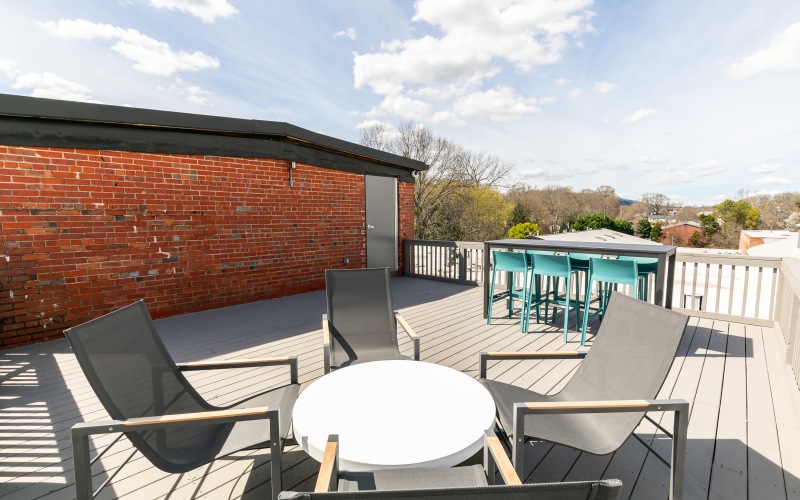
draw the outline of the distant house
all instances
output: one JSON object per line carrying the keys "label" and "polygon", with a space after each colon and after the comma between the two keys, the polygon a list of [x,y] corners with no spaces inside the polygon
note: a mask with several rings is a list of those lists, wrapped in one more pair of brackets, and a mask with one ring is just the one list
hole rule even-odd
{"label": "distant house", "polygon": [[663,228],[659,238],[659,241],[664,244],[674,245],[678,246],[688,244],[689,240],[694,233],[701,230],[701,225],[697,222],[692,221],[688,222],[670,225]]}
{"label": "distant house", "polygon": [[676,215],[649,214],[648,217],[648,221],[652,223],[658,223],[662,225],[662,227],[667,224],[675,223],[676,219]]}
{"label": "distant house", "polygon": [[749,249],[747,254],[752,256],[765,257],[778,257],[785,258],[789,257],[800,258],[800,233],[796,232],[785,232],[789,234],[786,238],[774,239],[768,242],[766,240],[763,244],[754,246]]}
{"label": "distant house", "polygon": [[771,244],[770,249],[777,248],[776,244],[783,242],[780,246],[790,248],[798,246],[785,241],[790,240],[795,241],[797,233],[793,233],[785,230],[744,230],[740,232],[739,249],[742,255],[760,255],[765,256],[770,254],[768,249],[766,254],[762,248],[755,252],[750,251],[755,247],[759,247]]}

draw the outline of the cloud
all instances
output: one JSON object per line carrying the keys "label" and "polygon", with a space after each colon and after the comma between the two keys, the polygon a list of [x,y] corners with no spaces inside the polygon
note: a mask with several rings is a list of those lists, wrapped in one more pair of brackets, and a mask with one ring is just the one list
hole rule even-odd
{"label": "cloud", "polygon": [[793,184],[793,180],[783,177],[767,176],[754,181],[754,184],[765,185],[786,185]]}
{"label": "cloud", "polygon": [[350,27],[349,27],[345,29],[347,30],[338,31],[340,32],[335,33],[333,37],[336,38],[346,37],[352,40],[356,38],[356,32],[354,28]]}
{"label": "cloud", "polygon": [[686,183],[695,181],[698,179],[707,177],[724,172],[726,170],[724,166],[713,160],[711,161],[701,162],[682,168],[672,168],[666,171],[662,170],[663,174],[659,176],[650,179],[648,184],[653,185],[679,183]]}
{"label": "cloud", "polygon": [[560,86],[562,86],[567,85],[570,81],[569,79],[562,77],[556,80],[555,79],[555,83]]}
{"label": "cloud", "polygon": [[638,157],[638,161],[643,163],[658,164],[662,164],[667,162],[668,161],[664,158],[660,157],[653,157],[645,155],[642,155]]}
{"label": "cloud", "polygon": [[797,22],[772,38],[766,47],[742,59],[729,67],[728,72],[733,78],[744,79],[765,73],[787,73],[800,71],[800,22]]}
{"label": "cloud", "polygon": [[616,84],[608,82],[595,82],[593,86],[589,89],[575,88],[568,92],[568,96],[573,99],[595,94],[604,94],[613,91],[617,86]]}
{"label": "cloud", "polygon": [[[432,114],[441,122],[466,118],[513,119],[536,112],[530,98],[500,87],[487,88],[485,83],[510,66],[517,72],[529,72],[535,67],[557,62],[575,38],[592,30],[590,21],[594,14],[586,9],[592,0],[544,0],[536,3],[519,0],[492,1],[488,0],[473,0],[469,2],[444,2],[440,0],[417,0],[413,21],[429,24],[440,31],[438,35],[429,34],[416,38],[381,42],[379,50],[354,56],[354,85],[356,89],[367,88],[377,94],[389,96],[411,96],[429,103]],[[513,95],[513,111],[506,113],[481,105],[486,102],[508,101],[508,95]]]}
{"label": "cloud", "polygon": [[148,0],[148,3],[155,8],[162,8],[170,10],[177,10],[188,13],[200,18],[207,23],[211,23],[217,18],[227,18],[238,12],[237,9],[226,0]]}
{"label": "cloud", "polygon": [[750,173],[756,173],[760,174],[767,173],[773,173],[778,172],[784,170],[783,164],[778,163],[767,162],[760,165],[755,166],[750,169]]}
{"label": "cloud", "polygon": [[185,98],[186,101],[195,104],[203,106],[209,106],[208,97],[212,92],[207,91],[196,85],[185,85],[179,77],[170,86],[167,90],[177,94]]}
{"label": "cloud", "polygon": [[634,123],[655,115],[657,114],[657,111],[653,109],[647,109],[643,108],[636,111],[632,114],[625,117],[620,122],[624,124],[629,123]]}
{"label": "cloud", "polygon": [[134,63],[133,68],[146,73],[163,76],[168,76],[179,71],[197,71],[203,69],[214,69],[219,67],[219,62],[217,58],[205,54],[199,51],[189,52],[182,51],[176,52],[171,49],[167,43],[158,41],[135,30],[116,27],[112,25],[95,23],[81,19],[75,20],[61,20],[57,22],[50,21],[41,25],[45,30],[63,39],[75,39],[91,41],[97,39],[115,41],[111,49]]}
{"label": "cloud", "polygon": [[446,121],[460,123],[460,118],[475,117],[484,117],[497,122],[522,120],[525,116],[541,112],[536,99],[522,97],[509,86],[501,86],[485,91],[478,91],[458,98],[450,111],[441,113],[434,116],[434,122]]}
{"label": "cloud", "polygon": [[11,87],[20,90],[30,90],[30,96],[44,98],[96,103],[101,103],[92,97],[91,89],[81,84],[67,80],[50,72],[40,73],[26,71],[18,67],[14,62],[0,58],[0,72],[7,78],[12,81]]}

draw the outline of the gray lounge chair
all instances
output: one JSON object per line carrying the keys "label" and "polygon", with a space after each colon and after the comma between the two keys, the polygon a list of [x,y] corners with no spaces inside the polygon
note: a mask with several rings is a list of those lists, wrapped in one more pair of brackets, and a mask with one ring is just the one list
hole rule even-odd
{"label": "gray lounge chair", "polygon": [[[618,497],[622,484],[619,480],[590,481],[538,484],[522,484],[514,470],[499,440],[492,431],[485,431],[484,466],[477,465],[448,468],[414,469],[397,469],[363,472],[340,472],[338,468],[338,439],[335,435],[329,437],[314,492],[282,492],[279,498],[283,500],[366,499],[438,499],[447,498],[462,500],[526,499],[557,500],[612,500]],[[506,484],[494,485],[497,471]]]}
{"label": "gray lounge chair", "polygon": [[[672,364],[688,318],[684,315],[614,292],[609,302],[607,310],[593,344],[588,353],[562,351],[530,353],[480,353],[479,380],[493,396],[497,407],[499,424],[512,450],[512,460],[517,473],[524,478],[524,443],[529,440],[549,441],[599,455],[616,451],[631,434],[647,446],[633,431],[650,410],[674,412],[670,491],[670,499],[682,499],[686,440],[690,404],[683,400],[655,400]],[[558,394],[544,395],[513,385],[486,379],[488,360],[571,359],[585,358],[562,390]],[[668,462],[655,452],[655,456],[669,466]]]}
{"label": "gray lounge chair", "polygon": [[324,372],[329,373],[332,368],[339,368],[362,362],[397,359],[410,359],[400,353],[397,338],[397,326],[398,322],[412,341],[415,361],[420,359],[420,347],[419,338],[398,312],[393,309],[388,267],[350,270],[326,270],[327,314],[323,314],[322,321]]}
{"label": "gray lounge chair", "polygon": [[[89,435],[123,433],[139,451],[157,468],[170,473],[187,472],[216,459],[247,448],[270,447],[273,497],[277,498],[281,488],[281,452],[288,433],[293,406],[299,392],[297,358],[245,359],[221,362],[174,363],[161,340],[144,303],[140,301],[65,332],[80,365],[96,395],[113,420],[77,424],[72,429],[77,499],[93,498],[91,464],[89,458]],[[192,370],[259,367],[289,364],[291,384],[251,397],[231,406],[217,407],[204,400],[181,372]],[[98,490],[102,489],[117,473],[118,468]],[[98,452],[97,460],[107,449]]]}

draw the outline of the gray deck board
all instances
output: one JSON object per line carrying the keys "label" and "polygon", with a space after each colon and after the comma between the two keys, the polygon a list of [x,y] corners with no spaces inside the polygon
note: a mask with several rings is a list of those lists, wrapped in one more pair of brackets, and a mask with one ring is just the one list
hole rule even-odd
{"label": "gray deck board", "polygon": [[[691,317],[675,360],[659,397],[684,398],[692,403],[688,448],[686,498],[797,498],[800,487],[800,395],[785,370],[782,341],[774,329]],[[5,499],[71,499],[75,497],[69,428],[77,422],[109,418],[91,390],[64,339],[0,352],[0,495]],[[157,324],[168,349],[178,361],[297,355],[303,387],[322,375],[321,316],[325,307],[324,293],[317,292],[158,320]],[[422,360],[447,365],[477,378],[479,351],[575,350],[580,347],[578,334],[570,329],[568,344],[562,341],[563,316],[559,313],[554,323],[531,323],[531,333],[520,333],[518,316],[504,318],[499,306],[490,326],[482,317],[482,289],[429,280],[402,278],[393,280],[394,304],[421,338]],[[271,488],[269,451],[249,450],[182,475],[163,474],[137,454],[101,494],[101,499],[182,498],[268,498]],[[612,477],[624,480],[623,498],[666,498],[669,470],[632,437],[611,455],[595,456],[550,443],[531,443],[526,446],[526,481],[557,481]],[[286,368],[190,372],[189,378],[212,403],[223,404],[289,380]],[[552,361],[507,361],[489,365],[489,377],[547,393],[560,391],[580,362],[556,359]],[[286,447],[283,458],[285,488],[313,489],[318,464],[292,443]],[[124,438],[95,468],[95,486],[131,452]],[[670,440],[645,420],[636,431],[661,455],[669,458]],[[412,344],[402,332],[398,336],[401,350],[410,356]],[[653,413],[651,417],[669,427],[673,415]],[[110,441],[108,435],[92,441],[99,446]]]}

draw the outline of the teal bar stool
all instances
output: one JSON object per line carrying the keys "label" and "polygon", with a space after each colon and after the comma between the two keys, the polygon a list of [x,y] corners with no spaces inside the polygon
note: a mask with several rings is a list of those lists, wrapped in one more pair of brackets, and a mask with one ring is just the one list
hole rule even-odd
{"label": "teal bar stool", "polygon": [[633,260],[637,262],[638,273],[640,280],[639,289],[639,296],[643,301],[648,301],[649,285],[649,276],[657,274],[658,262],[657,258],[638,257],[626,256],[619,256],[618,260]]}
{"label": "teal bar stool", "polygon": [[[578,302],[571,300],[571,285],[577,277],[577,271],[571,270],[569,255],[529,254],[533,264],[531,275],[531,282],[537,277],[552,278],[553,289],[552,294],[550,290],[551,280],[547,284],[547,289],[544,295],[538,297],[535,301],[530,298],[527,302],[527,308],[525,329],[527,333],[528,321],[531,307],[535,304],[537,309],[537,320],[539,316],[539,309],[543,301],[545,305],[545,318],[551,303],[564,308],[564,342],[566,342],[570,314],[574,309],[576,317],[575,325],[578,330],[580,306]],[[565,292],[563,296],[559,294],[559,278],[565,278]]]}
{"label": "teal bar stool", "polygon": [[[528,297],[528,279],[527,275],[529,270],[528,257],[524,252],[492,251],[493,265],[490,293],[490,298],[488,306],[487,324],[491,324],[492,312],[492,306],[494,302],[505,299],[508,301],[508,317],[510,318],[513,313],[513,303],[515,298],[522,299],[521,310],[520,330],[524,332],[527,324],[524,314],[527,309],[526,305]],[[506,291],[495,295],[495,291],[496,277],[498,272],[505,272],[509,273],[509,280]],[[523,289],[519,291],[516,287],[517,274],[522,274]]]}
{"label": "teal bar stool", "polygon": [[[575,253],[571,252],[569,254],[571,268],[579,273],[578,276],[583,276],[584,282],[588,277],[590,263],[590,259],[599,256],[596,254]],[[581,284],[580,280],[576,280],[575,295],[577,301],[582,304],[583,302],[579,291],[587,289],[579,285]]]}
{"label": "teal bar stool", "polygon": [[[524,317],[526,322],[524,329],[525,333],[529,330],[530,308],[531,304],[539,302],[543,296],[541,292],[541,275],[532,274],[532,280],[529,286],[528,306],[528,310]],[[555,255],[555,251],[529,250],[525,251],[528,262],[529,270],[532,270],[534,266],[534,255]],[[540,308],[536,307],[536,318],[537,324],[540,320]],[[547,313],[545,310],[545,317]]]}
{"label": "teal bar stool", "polygon": [[[589,318],[598,315],[602,318],[606,308],[611,291],[619,285],[631,285],[633,297],[638,298],[639,273],[636,260],[607,259],[591,257],[584,298],[584,306],[583,323],[581,331],[581,346],[585,345],[586,332]],[[597,311],[590,313],[591,288],[594,282],[598,282],[598,294],[599,302]]]}

